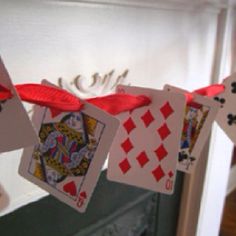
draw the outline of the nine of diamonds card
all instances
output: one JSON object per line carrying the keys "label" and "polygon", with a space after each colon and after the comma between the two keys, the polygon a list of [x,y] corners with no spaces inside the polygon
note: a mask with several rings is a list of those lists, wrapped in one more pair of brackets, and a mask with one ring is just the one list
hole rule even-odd
{"label": "nine of diamonds card", "polygon": [[35,112],[33,116],[33,122],[37,128],[40,141],[40,143],[34,147],[25,149],[21,161],[19,172],[22,176],[41,187],[59,199],[81,212],[85,211],[87,205],[97,181],[111,144],[119,125],[119,121],[115,118],[95,107],[85,102],[82,112],[64,112],[53,118],[52,117],[49,109],[37,106],[35,108]]}
{"label": "nine of diamonds card", "polygon": [[117,91],[121,93],[127,93],[137,95],[143,94],[151,98],[151,104],[147,106],[135,109],[131,112],[127,112],[123,113],[118,116],[121,124],[113,143],[110,152],[108,167],[108,179],[164,193],[169,194],[173,193],[176,171],[177,159],[182,130],[185,102],[185,95],[169,93],[164,91],[124,86],[118,86]]}

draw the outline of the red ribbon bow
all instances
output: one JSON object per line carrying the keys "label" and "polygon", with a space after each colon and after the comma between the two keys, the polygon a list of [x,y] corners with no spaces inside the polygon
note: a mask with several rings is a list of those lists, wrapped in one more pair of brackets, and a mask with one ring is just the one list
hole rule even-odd
{"label": "red ribbon bow", "polygon": [[[15,87],[21,99],[28,102],[39,105],[49,107],[53,116],[57,115],[63,111],[79,111],[83,105],[79,98],[72,94],[64,90],[53,87],[47,85],[35,84],[24,84],[20,85],[16,85]],[[92,104],[113,115],[116,115],[122,112],[132,110],[136,108],[150,104],[151,100],[146,96],[142,95],[138,96],[127,94],[113,94],[105,96],[87,99],[86,101]],[[3,100],[10,99],[12,96],[10,90],[2,86],[0,88],[4,88],[0,92],[0,101]]]}

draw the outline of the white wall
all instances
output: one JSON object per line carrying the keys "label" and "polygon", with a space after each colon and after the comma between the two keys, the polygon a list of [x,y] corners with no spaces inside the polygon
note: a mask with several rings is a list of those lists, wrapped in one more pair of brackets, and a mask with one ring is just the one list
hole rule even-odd
{"label": "white wall", "polygon": [[[70,3],[42,1],[8,1],[0,0],[0,53],[9,71],[14,83],[38,82],[45,77],[54,83],[59,76],[71,80],[76,75],[81,74],[88,78],[95,72],[106,73],[115,68],[118,74],[128,67],[130,71],[128,78],[132,85],[160,88],[166,83],[183,87],[187,89],[193,89],[206,85],[210,82],[215,46],[217,19],[217,11],[209,11],[203,6],[190,8],[189,5],[181,5],[182,9],[170,4],[166,7],[162,4],[162,8],[154,7],[128,7],[103,4]],[[2,215],[28,202],[36,199],[46,193],[20,177],[17,172],[21,151],[0,154],[0,182],[9,196],[10,203],[6,209],[0,213]]]}

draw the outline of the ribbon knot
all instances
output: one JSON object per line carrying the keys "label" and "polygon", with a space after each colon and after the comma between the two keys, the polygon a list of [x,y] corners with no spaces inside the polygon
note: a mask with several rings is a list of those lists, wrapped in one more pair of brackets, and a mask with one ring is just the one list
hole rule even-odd
{"label": "ribbon knot", "polygon": [[0,84],[0,101],[4,101],[13,97],[13,96],[10,90],[4,86]]}

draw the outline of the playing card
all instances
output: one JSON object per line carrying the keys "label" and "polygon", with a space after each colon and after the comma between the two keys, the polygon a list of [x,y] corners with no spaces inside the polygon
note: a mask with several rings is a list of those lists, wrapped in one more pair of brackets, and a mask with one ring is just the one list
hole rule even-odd
{"label": "playing card", "polygon": [[223,80],[223,86],[224,84],[225,88],[224,92],[214,97],[215,101],[219,102],[220,106],[220,109],[217,115],[216,120],[219,125],[225,132],[235,145],[236,145],[236,108],[235,104],[236,98],[236,73],[235,73]]}
{"label": "playing card", "polygon": [[1,131],[0,136],[0,152],[5,152],[24,147],[33,145],[37,143],[38,139],[35,131],[32,125],[27,113],[24,108],[22,104],[12,83],[8,73],[0,57],[0,84],[9,89],[14,97],[0,102],[0,127]]}
{"label": "playing card", "polygon": [[117,91],[121,93],[127,93],[137,95],[145,95],[151,98],[151,103],[150,105],[135,109],[131,112],[124,112],[118,116],[121,124],[113,143],[110,152],[108,166],[108,179],[140,187],[158,192],[169,194],[173,193],[176,171],[177,158],[183,122],[185,99],[184,95],[171,93],[163,91],[143,88],[124,86],[118,86]]}
{"label": "playing card", "polygon": [[20,165],[19,172],[22,176],[41,187],[62,201],[66,203],[80,212],[84,212],[91,197],[92,193],[97,181],[111,144],[119,125],[119,121],[105,112],[85,102],[84,107],[80,112],[63,112],[52,119],[51,112],[46,108],[36,106],[33,117],[33,121],[38,130],[40,140],[40,144],[34,147],[25,149]]}
{"label": "playing card", "polygon": [[[185,114],[183,122],[183,127],[179,153],[178,156],[178,162],[177,169],[187,173],[191,173],[194,169],[200,157],[203,148],[205,143],[206,142],[210,132],[212,124],[217,114],[219,108],[219,104],[211,99],[206,97],[200,96],[202,95],[193,94],[193,99],[190,103],[186,104],[185,110]],[[189,93],[186,91],[169,85],[165,85],[164,90],[166,91],[183,94]]]}

